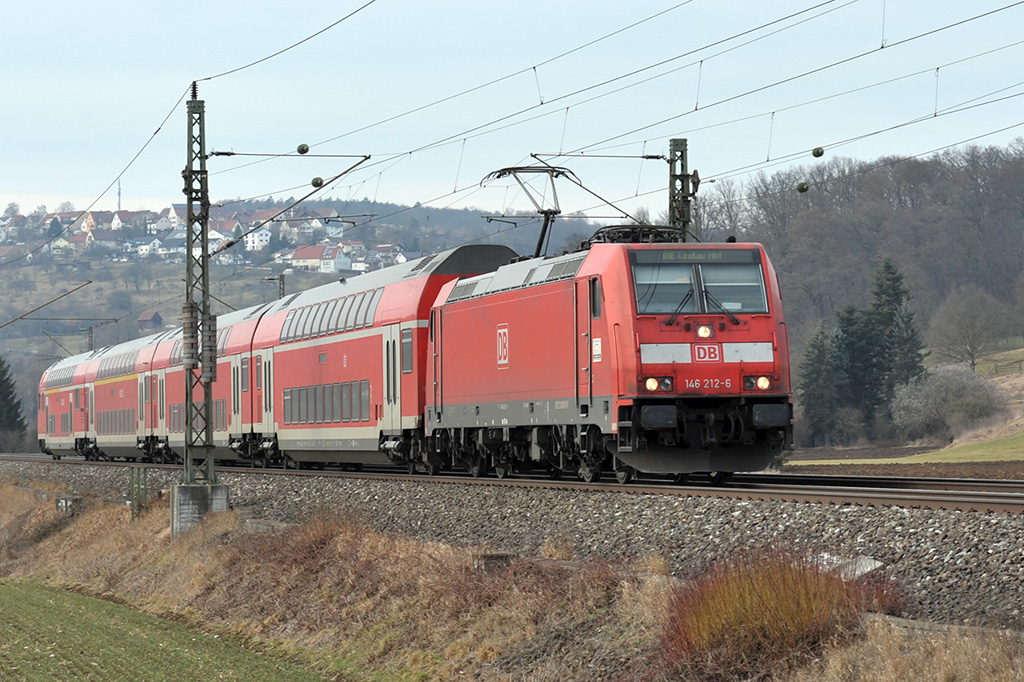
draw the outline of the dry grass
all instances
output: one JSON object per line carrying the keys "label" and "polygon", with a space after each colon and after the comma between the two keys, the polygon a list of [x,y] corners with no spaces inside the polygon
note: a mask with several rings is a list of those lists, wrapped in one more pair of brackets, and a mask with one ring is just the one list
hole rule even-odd
{"label": "dry grass", "polygon": [[874,619],[867,626],[865,637],[850,645],[830,650],[824,659],[793,675],[787,682],[904,682],[908,680],[934,680],[944,682],[983,680],[990,682],[1012,682],[1024,679],[1024,644],[1019,637],[997,632],[981,633],[958,632],[918,632],[908,631],[882,619]]}

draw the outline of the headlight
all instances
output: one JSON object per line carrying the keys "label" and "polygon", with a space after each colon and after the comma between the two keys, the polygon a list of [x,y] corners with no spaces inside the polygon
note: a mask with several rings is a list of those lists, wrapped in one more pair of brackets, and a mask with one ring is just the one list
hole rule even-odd
{"label": "headlight", "polygon": [[647,377],[644,382],[644,388],[649,392],[655,392],[659,391],[664,392],[671,392],[673,388],[673,381],[671,377]]}
{"label": "headlight", "polygon": [[703,339],[712,338],[714,335],[714,329],[712,325],[701,324],[697,326],[696,331],[698,337]]}
{"label": "headlight", "polygon": [[772,386],[771,378],[767,376],[748,376],[744,378],[744,390],[759,390],[764,391],[769,390]]}

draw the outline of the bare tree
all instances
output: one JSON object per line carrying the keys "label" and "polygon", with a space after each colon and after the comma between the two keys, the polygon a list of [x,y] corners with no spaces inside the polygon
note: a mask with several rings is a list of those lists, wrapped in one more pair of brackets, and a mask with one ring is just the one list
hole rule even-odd
{"label": "bare tree", "polygon": [[937,355],[953,361],[965,363],[974,371],[979,361],[997,352],[1008,335],[1012,333],[1011,324],[1011,310],[977,285],[966,285],[951,292],[939,307],[932,318],[927,339]]}

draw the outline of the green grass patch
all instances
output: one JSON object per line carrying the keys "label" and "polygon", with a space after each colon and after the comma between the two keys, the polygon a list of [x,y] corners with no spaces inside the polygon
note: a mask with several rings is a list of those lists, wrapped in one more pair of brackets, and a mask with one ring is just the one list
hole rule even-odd
{"label": "green grass patch", "polygon": [[286,661],[276,660],[213,636],[190,629],[181,624],[144,614],[107,601],[29,583],[2,581],[0,585],[0,676],[3,680],[33,682],[92,680],[115,682],[137,680],[177,682],[181,680],[272,680],[286,682],[312,682],[323,678]]}
{"label": "green grass patch", "polygon": [[1016,337],[1007,341],[1008,348],[1000,352],[987,357],[979,361],[977,367],[976,372],[981,376],[991,376],[995,367],[1000,366],[1003,372],[1012,371],[1007,367],[1013,363],[1024,361],[1024,350],[1021,337]]}
{"label": "green grass patch", "polygon": [[983,442],[951,447],[931,452],[902,457],[886,458],[805,460],[792,460],[787,462],[787,467],[795,467],[811,465],[907,464],[966,463],[989,462],[1009,462],[1024,461],[1024,434],[1016,434]]}

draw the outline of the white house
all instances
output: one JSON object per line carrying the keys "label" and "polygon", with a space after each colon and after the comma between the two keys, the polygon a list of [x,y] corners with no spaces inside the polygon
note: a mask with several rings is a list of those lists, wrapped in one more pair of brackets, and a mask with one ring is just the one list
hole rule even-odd
{"label": "white house", "polygon": [[272,235],[269,229],[265,227],[261,227],[255,231],[245,235],[243,239],[244,245],[246,251],[255,252],[260,251],[270,243]]}
{"label": "white house", "polygon": [[352,260],[339,246],[326,247],[320,263],[320,272],[325,273],[334,273],[351,270]]}

